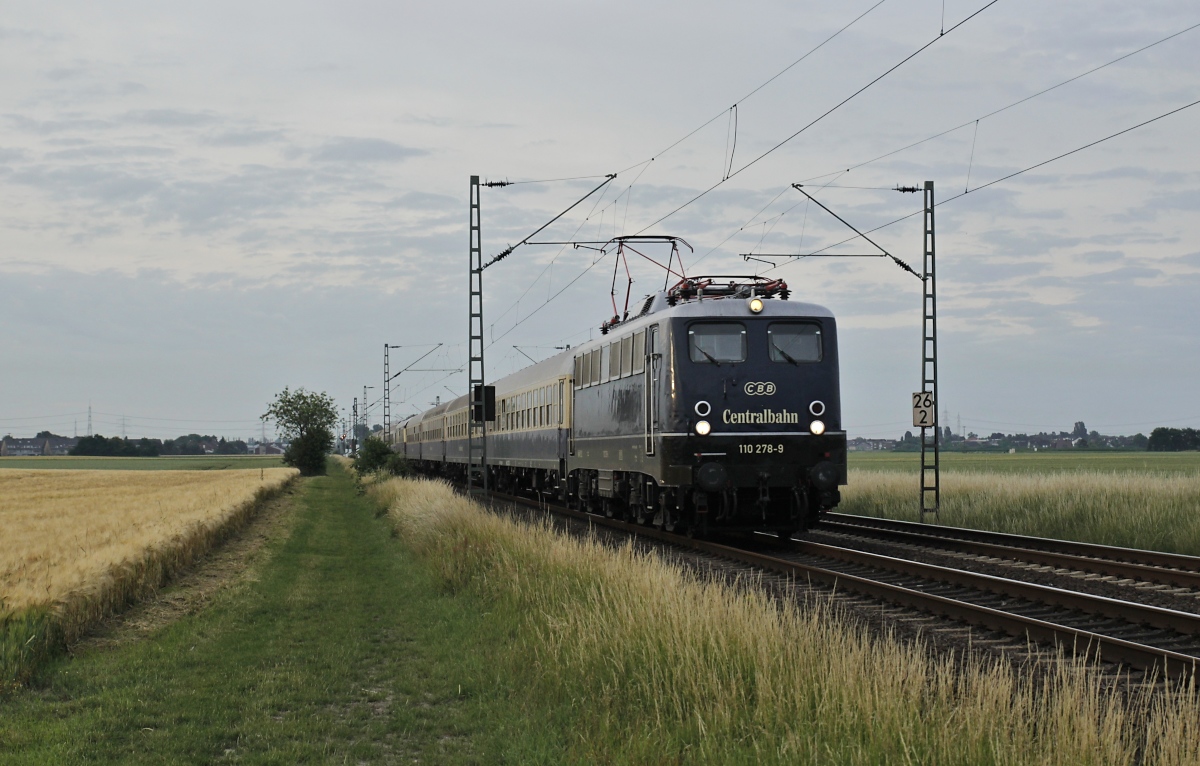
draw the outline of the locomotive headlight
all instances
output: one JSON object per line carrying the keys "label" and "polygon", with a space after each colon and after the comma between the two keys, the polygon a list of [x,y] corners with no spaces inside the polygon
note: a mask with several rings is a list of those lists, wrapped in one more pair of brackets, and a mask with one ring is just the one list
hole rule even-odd
{"label": "locomotive headlight", "polygon": [[762,299],[757,297],[749,298],[748,307],[752,313],[757,314],[763,310],[764,305]]}
{"label": "locomotive headlight", "polygon": [[711,431],[711,424],[706,420],[700,420],[695,425],[695,430],[698,435],[703,436],[707,436]]}
{"label": "locomotive headlight", "polygon": [[818,419],[811,422],[810,425],[810,430],[812,434],[820,436],[826,431],[826,427],[823,421]]}

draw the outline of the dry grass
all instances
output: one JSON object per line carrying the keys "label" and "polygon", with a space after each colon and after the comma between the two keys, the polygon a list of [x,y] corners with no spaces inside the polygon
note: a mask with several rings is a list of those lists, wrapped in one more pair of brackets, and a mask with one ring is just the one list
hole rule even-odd
{"label": "dry grass", "polygon": [[[1200,475],[1184,473],[1078,471],[1034,474],[963,471],[942,472],[940,524],[1200,555]],[[917,505],[919,473],[852,469],[839,511],[918,521]]]}
{"label": "dry grass", "polygon": [[914,647],[869,635],[842,622],[828,605],[780,606],[759,593],[697,581],[656,557],[559,535],[544,526],[519,524],[490,515],[438,483],[395,479],[371,489],[388,508],[399,534],[452,589],[471,591],[517,623],[505,673],[529,693],[525,705],[570,731],[569,756],[575,762],[1037,764],[1197,763],[1200,759],[1200,705],[1193,691],[1127,702],[1104,690],[1078,665],[1065,662],[1059,675],[1040,684],[998,665],[933,659]]}
{"label": "dry grass", "polygon": [[0,527],[5,531],[0,552],[0,680],[25,677],[41,658],[73,640],[98,619],[158,589],[172,573],[189,563],[247,518],[259,500],[277,491],[297,474],[294,469],[274,468],[209,472],[185,471],[133,471],[13,470],[0,472]]}

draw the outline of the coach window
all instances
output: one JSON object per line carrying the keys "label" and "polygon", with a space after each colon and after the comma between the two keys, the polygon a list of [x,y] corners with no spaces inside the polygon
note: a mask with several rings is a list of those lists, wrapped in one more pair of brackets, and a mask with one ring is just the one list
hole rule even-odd
{"label": "coach window", "polygon": [[698,323],[691,325],[688,332],[689,336],[690,359],[694,362],[705,363],[733,363],[745,361],[747,344],[745,327],[739,323]]}
{"label": "coach window", "polygon": [[822,357],[821,331],[819,325],[812,323],[774,323],[768,326],[768,335],[770,358],[775,362],[796,364],[804,362],[820,362]]}
{"label": "coach window", "polygon": [[642,373],[645,368],[645,357],[646,353],[645,346],[645,331],[640,331],[633,336],[633,344],[632,373],[637,374]]}

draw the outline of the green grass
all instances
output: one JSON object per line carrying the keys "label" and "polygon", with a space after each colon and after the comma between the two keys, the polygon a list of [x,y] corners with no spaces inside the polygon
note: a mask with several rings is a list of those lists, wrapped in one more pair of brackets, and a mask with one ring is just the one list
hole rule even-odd
{"label": "green grass", "polygon": [[148,458],[112,457],[0,457],[0,468],[39,469],[107,470],[212,470],[266,468],[283,466],[281,456],[233,455],[204,455],[200,456],[167,456]]}
{"label": "green grass", "polygon": [[509,646],[496,657],[499,671],[516,681],[513,699],[549,731],[566,731],[564,755],[545,763],[734,764],[1155,764],[1196,763],[1200,757],[1200,708],[1194,695],[1152,698],[1103,688],[1095,675],[1069,662],[1041,679],[974,657],[960,663],[846,624],[823,600],[800,609],[775,601],[760,590],[698,581],[654,555],[555,533],[549,526],[518,524],[488,513],[435,482],[393,480],[372,489],[388,505],[401,535],[449,587],[487,603],[496,615],[519,615]]}
{"label": "green grass", "polygon": [[223,592],[211,607],[170,625],[148,639],[51,663],[32,687],[0,699],[0,761],[9,764],[118,763],[315,763],[400,762],[469,763],[524,762],[553,738],[522,721],[508,704],[508,690],[492,671],[492,651],[504,641],[505,620],[485,619],[486,604],[447,595],[427,571],[399,545],[369,499],[356,494],[354,481],[331,460],[331,476],[306,481],[289,535],[269,544],[248,583]]}
{"label": "green grass", "polygon": [[[941,509],[935,521],[945,525],[1196,555],[1200,555],[1200,453],[1102,452],[1047,451],[1010,454],[942,454]],[[843,489],[840,512],[913,521],[930,521],[918,513],[919,455],[908,453],[850,453],[849,485]]]}
{"label": "green grass", "polygon": [[[999,453],[940,453],[941,469],[948,472],[971,471],[1040,474],[1079,471],[1120,471],[1180,474],[1200,474],[1200,452],[1114,452],[1071,450],[1046,450],[1037,452]],[[911,472],[915,477],[919,472],[920,452],[855,452],[848,453],[850,469]]]}

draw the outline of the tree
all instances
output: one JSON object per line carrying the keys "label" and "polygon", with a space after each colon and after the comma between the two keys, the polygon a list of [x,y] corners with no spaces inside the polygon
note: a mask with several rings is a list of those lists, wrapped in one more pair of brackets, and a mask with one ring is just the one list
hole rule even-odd
{"label": "tree", "polygon": [[290,443],[283,456],[284,463],[298,468],[302,475],[308,476],[325,474],[326,454],[331,450],[334,440],[333,428],[338,418],[333,399],[326,392],[316,393],[299,388],[293,393],[286,387],[275,399],[262,417],[264,421],[273,420],[280,435]]}
{"label": "tree", "polygon": [[248,448],[245,442],[241,440],[229,441],[222,437],[218,442],[215,453],[223,455],[244,454],[248,454]]}
{"label": "tree", "polygon": [[1083,421],[1075,421],[1071,436],[1075,438],[1082,438],[1087,437],[1088,433],[1087,429]]}
{"label": "tree", "polygon": [[1200,430],[1188,428],[1184,429],[1160,427],[1153,430],[1147,442],[1147,450],[1152,451],[1179,451],[1200,449]]}

